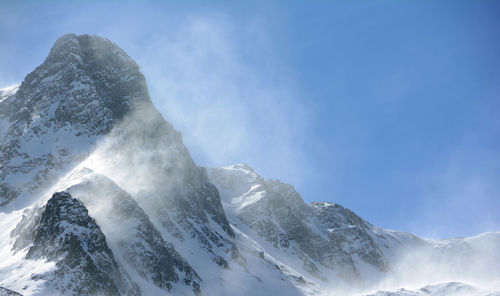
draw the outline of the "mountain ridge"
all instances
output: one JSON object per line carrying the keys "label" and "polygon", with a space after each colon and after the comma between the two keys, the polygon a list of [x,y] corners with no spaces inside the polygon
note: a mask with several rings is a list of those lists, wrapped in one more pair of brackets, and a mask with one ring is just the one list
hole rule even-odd
{"label": "mountain ridge", "polygon": [[[20,86],[0,90],[0,226],[4,234],[0,238],[0,249],[6,257],[0,264],[0,285],[31,295],[44,295],[56,292],[65,295],[74,294],[73,288],[83,287],[93,276],[79,277],[85,268],[66,269],[58,258],[64,258],[64,243],[50,256],[43,256],[43,249],[57,243],[49,236],[42,240],[38,230],[51,225],[49,216],[59,217],[58,224],[68,224],[79,216],[92,228],[94,241],[88,236],[66,230],[62,232],[85,245],[96,243],[107,246],[105,253],[113,262],[113,270],[102,276],[122,274],[114,288],[99,290],[101,294],[159,295],[163,294],[188,295],[254,295],[257,289],[263,295],[285,293],[289,295],[356,294],[381,286],[391,288],[415,277],[407,266],[440,268],[442,273],[458,279],[472,279],[467,272],[455,272],[466,266],[473,272],[480,273],[486,271],[488,261],[499,260],[500,233],[461,239],[438,241],[423,239],[406,233],[381,229],[367,222],[350,210],[334,203],[318,202],[307,204],[291,185],[261,177],[247,164],[216,168],[206,168],[196,165],[182,141],[182,137],[151,103],[145,80],[136,63],[114,43],[99,36],[67,34],[57,40],[43,63],[27,76]],[[46,214],[61,197],[60,209],[72,205],[81,216]],[[52,276],[58,268],[79,281],[73,286]],[[500,270],[488,268],[489,278],[500,277]],[[97,262],[99,255],[89,254],[89,262]],[[447,278],[428,277],[429,283]],[[80,289],[78,293],[92,295],[90,291]]]}

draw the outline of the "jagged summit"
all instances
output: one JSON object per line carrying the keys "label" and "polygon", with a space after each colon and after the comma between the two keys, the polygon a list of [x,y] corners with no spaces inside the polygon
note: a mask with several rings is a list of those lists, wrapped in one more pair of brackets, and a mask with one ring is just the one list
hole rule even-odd
{"label": "jagged summit", "polygon": [[12,110],[12,116],[19,112],[32,117],[43,107],[48,106],[52,103],[59,102],[55,110],[55,118],[58,124],[86,125],[96,133],[105,133],[130,110],[131,103],[142,102],[150,102],[145,79],[138,66],[125,52],[112,42],[102,37],[87,35],[66,34],[57,40],[43,64],[38,67],[26,77],[17,93],[17,99]]}
{"label": "jagged summit", "polygon": [[74,163],[88,156],[99,136],[106,135],[134,110],[145,110],[149,117],[170,127],[153,107],[149,97],[145,80],[136,63],[113,42],[98,36],[67,34],[56,41],[45,61],[26,77],[18,89],[14,88],[6,89],[0,92],[0,146],[2,153],[0,157],[0,205],[8,203],[26,191],[33,193],[52,182],[58,173],[66,170]]}
{"label": "jagged summit", "polygon": [[79,62],[84,62],[94,57],[111,58],[115,61],[121,59],[123,63],[133,64],[137,69],[138,67],[135,62],[117,45],[111,41],[105,38],[100,36],[84,34],[80,35],[70,33],[62,36],[55,41],[46,59],[46,62],[52,62],[67,58],[71,55]]}

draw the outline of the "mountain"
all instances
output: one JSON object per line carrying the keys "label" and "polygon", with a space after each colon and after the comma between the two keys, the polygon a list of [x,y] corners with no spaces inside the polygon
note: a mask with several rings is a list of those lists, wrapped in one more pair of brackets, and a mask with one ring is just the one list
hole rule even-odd
{"label": "mountain", "polygon": [[79,200],[73,198],[67,192],[55,192],[46,204],[34,211],[27,213],[11,233],[11,237],[16,238],[12,250],[17,251],[27,248],[26,259],[45,259],[55,263],[55,269],[47,273],[30,275],[34,279],[43,279],[55,290],[70,294],[87,295],[95,295],[99,294],[114,295],[118,294],[129,295],[139,295],[138,287],[134,285],[128,277],[120,271],[104,235],[95,221],[90,217],[86,208]]}
{"label": "mountain", "polygon": [[134,104],[147,103],[149,99],[144,78],[136,64],[118,47],[105,39],[97,37],[66,35],[56,41],[44,63],[27,76],[18,89],[12,89],[2,94],[0,115],[5,125],[2,129],[2,139],[0,143],[2,148],[0,180],[0,205],[5,205],[20,196],[38,194],[45,188],[56,181],[58,176],[76,163],[86,158],[98,139],[110,131]]}
{"label": "mountain", "polygon": [[182,141],[182,136],[162,117],[150,100],[145,79],[136,63],[113,42],[98,36],[67,34],[57,40],[44,62],[25,78],[21,85],[0,90],[0,271],[0,293],[11,290],[27,295],[270,295],[278,293],[289,295],[345,295],[350,294],[391,295],[402,292],[398,288],[409,285],[417,288],[407,293],[437,295],[435,291],[462,291],[469,287],[480,295],[499,290],[500,266],[490,262],[500,262],[500,233],[491,233],[469,238],[438,241],[419,238],[411,234],[378,228],[342,206],[327,202],[306,203],[291,185],[261,177],[247,164],[216,168],[206,168],[196,165]]}
{"label": "mountain", "polygon": [[275,180],[264,180],[247,165],[236,165],[225,168],[214,168],[209,170],[210,178],[218,187],[222,194],[225,207],[234,224],[244,224],[248,229],[248,233],[255,233],[254,237],[262,238],[276,249],[300,259],[300,266],[293,267],[301,269],[321,281],[328,282],[332,279],[339,279],[355,285],[363,282],[365,267],[385,273],[389,268],[389,257],[382,251],[391,252],[391,248],[387,247],[386,240],[394,245],[398,242],[397,235],[407,238],[406,234],[399,234],[389,235],[363,220],[351,211],[335,204],[323,202],[318,202],[307,205],[293,187]]}
{"label": "mountain", "polygon": [[217,187],[221,193],[222,202],[227,214],[229,221],[248,236],[257,241],[273,256],[281,260],[297,271],[312,278],[314,282],[324,290],[331,291],[340,290],[344,293],[355,293],[360,290],[368,291],[382,285],[390,287],[402,284],[413,285],[459,280],[488,286],[494,283],[498,285],[500,277],[500,267],[490,262],[500,262],[500,233],[488,233],[476,237],[451,239],[439,241],[419,238],[407,233],[382,229],[367,222],[348,209],[330,202],[316,202],[306,204],[292,186],[276,180],[263,179],[249,166],[244,163],[227,167],[209,169],[209,178]]}

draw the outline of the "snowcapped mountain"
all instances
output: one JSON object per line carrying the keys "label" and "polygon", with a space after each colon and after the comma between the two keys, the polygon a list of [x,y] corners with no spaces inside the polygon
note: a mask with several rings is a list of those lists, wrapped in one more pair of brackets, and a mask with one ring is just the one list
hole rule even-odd
{"label": "snowcapped mountain", "polygon": [[[0,296],[12,290],[25,295],[268,295],[279,293],[289,295],[342,295],[363,293],[373,295],[458,295],[464,291],[481,295],[499,290],[500,268],[500,234],[492,233],[470,238],[436,241],[419,238],[410,234],[378,228],[342,206],[326,202],[305,203],[291,185],[262,178],[246,164],[220,168],[203,168],[194,163],[178,132],[161,115],[151,103],[144,78],[135,62],[115,44],[103,37],[68,34],[58,39],[44,62],[25,78],[21,85],[0,90]],[[404,286],[414,290],[400,290]]]}
{"label": "snowcapped mountain", "polygon": [[[292,186],[273,180],[262,179],[249,165],[239,164],[233,166],[218,168],[208,168],[209,178],[217,187],[221,193],[221,198],[230,223],[263,246],[267,252],[286,263],[295,270],[308,277],[323,291],[341,291],[339,295],[368,291],[382,287],[391,288],[400,285],[410,286],[432,284],[457,280],[476,283],[483,287],[490,286],[497,288],[500,283],[500,270],[497,263],[500,259],[500,233],[489,233],[474,237],[438,241],[419,238],[411,234],[379,228],[364,220],[351,211],[339,205],[327,202],[316,202],[306,204]],[[430,293],[421,295],[445,295],[440,292]]]}

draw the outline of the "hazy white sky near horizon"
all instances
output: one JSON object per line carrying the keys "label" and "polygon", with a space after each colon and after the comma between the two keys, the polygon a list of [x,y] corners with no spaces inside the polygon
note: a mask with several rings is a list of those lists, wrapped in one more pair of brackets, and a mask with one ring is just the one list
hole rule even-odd
{"label": "hazy white sky near horizon", "polygon": [[492,1],[406,1],[365,1],[262,2],[169,2],[163,1],[121,2],[75,1],[69,2],[39,1],[16,3],[0,0],[0,86],[20,83],[25,76],[43,61],[55,39],[68,32],[102,35],[118,44],[138,63],[146,77],[153,102],[170,122],[183,133],[184,141],[196,162],[202,165],[217,166],[246,162],[266,178],[280,179],[293,185],[307,202],[322,200],[337,202],[352,209],[362,217],[379,226],[435,237],[465,236],[487,231],[500,231],[500,50],[500,3]]}

